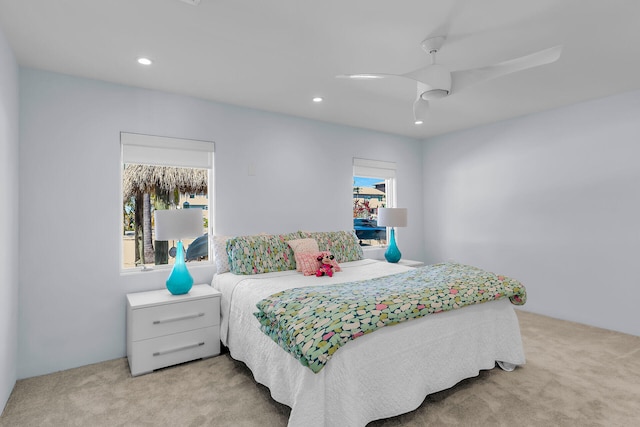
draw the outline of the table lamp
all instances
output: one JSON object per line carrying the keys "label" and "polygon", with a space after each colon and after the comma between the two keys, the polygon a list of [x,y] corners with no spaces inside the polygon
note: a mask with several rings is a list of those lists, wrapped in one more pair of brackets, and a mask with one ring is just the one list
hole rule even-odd
{"label": "table lamp", "polygon": [[386,251],[385,252],[385,259],[391,263],[397,263],[401,258],[401,253],[398,248],[395,239],[394,227],[406,227],[407,223],[407,208],[379,208],[377,222],[378,226],[385,226],[390,227],[390,240]]}
{"label": "table lamp", "polygon": [[175,263],[169,277],[166,282],[166,286],[170,293],[174,295],[179,295],[188,293],[193,284],[193,279],[186,266],[185,259],[185,253],[183,248],[182,239],[187,238],[196,237],[203,234],[203,218],[201,209],[176,209],[172,210],[156,210],[154,214],[155,218],[155,240],[160,241],[177,240],[176,249]]}

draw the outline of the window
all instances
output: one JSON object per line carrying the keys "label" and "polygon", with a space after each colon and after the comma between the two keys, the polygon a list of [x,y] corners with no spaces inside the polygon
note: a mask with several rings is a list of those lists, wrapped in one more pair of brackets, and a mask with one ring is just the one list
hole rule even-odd
{"label": "window", "polygon": [[153,211],[163,209],[201,209],[203,216],[202,236],[182,240],[186,251],[186,260],[192,262],[208,262],[209,256],[208,234],[209,230],[212,194],[214,143],[209,142],[127,133],[121,132],[122,165],[122,269],[126,270],[142,266],[173,264],[175,257],[175,242],[158,241],[154,239]]}
{"label": "window", "polygon": [[387,239],[387,232],[386,227],[377,227],[377,209],[381,207],[395,207],[395,174],[396,166],[394,162],[390,162],[353,158],[353,220],[355,232],[359,239],[362,246],[379,246],[386,245]]}

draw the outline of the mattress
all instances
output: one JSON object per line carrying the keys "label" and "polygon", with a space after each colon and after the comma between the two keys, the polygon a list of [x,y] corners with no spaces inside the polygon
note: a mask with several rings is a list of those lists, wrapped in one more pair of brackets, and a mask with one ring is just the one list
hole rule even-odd
{"label": "mattress", "polygon": [[245,363],[252,372],[256,381],[269,387],[273,399],[292,408],[288,426],[365,426],[368,422],[401,414],[417,408],[428,394],[447,389],[464,379],[478,375],[480,370],[494,368],[497,362],[504,362],[504,366],[525,364],[525,360],[516,313],[507,299],[499,300],[440,313],[382,328],[348,343],[337,351],[324,369],[315,374],[286,352],[260,330],[259,323],[254,314],[257,302],[277,292],[286,289],[367,279],[406,271],[409,267],[372,260],[361,260],[341,264],[342,271],[331,277],[304,276],[295,271],[278,272],[253,275],[216,274],[211,285],[222,292],[221,309],[221,340],[229,349],[231,357]]}

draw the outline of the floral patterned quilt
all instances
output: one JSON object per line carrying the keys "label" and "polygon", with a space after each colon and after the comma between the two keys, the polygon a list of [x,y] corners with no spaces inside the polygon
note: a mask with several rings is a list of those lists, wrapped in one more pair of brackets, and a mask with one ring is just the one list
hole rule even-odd
{"label": "floral patterned quilt", "polygon": [[261,329],[279,345],[316,373],[322,369],[338,348],[350,341],[379,328],[430,314],[459,308],[468,305],[506,298],[516,305],[523,305],[526,301],[526,289],[521,283],[513,279],[491,273],[475,267],[454,263],[443,263],[418,268],[405,272],[373,279],[333,285],[323,285],[285,290],[262,300],[257,305],[259,311],[254,313],[261,325]]}

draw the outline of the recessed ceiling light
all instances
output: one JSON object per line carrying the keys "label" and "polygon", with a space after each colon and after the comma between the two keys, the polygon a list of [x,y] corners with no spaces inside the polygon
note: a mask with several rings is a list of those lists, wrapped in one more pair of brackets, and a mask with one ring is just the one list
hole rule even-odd
{"label": "recessed ceiling light", "polygon": [[322,102],[323,100],[323,98],[321,97],[314,97],[313,100],[313,102],[318,103]]}
{"label": "recessed ceiling light", "polygon": [[149,58],[143,57],[141,57],[137,59],[137,62],[142,65],[151,65],[152,63],[152,62]]}
{"label": "recessed ceiling light", "polygon": [[419,125],[423,124],[423,121],[421,120],[416,120],[414,123],[414,124]]}

